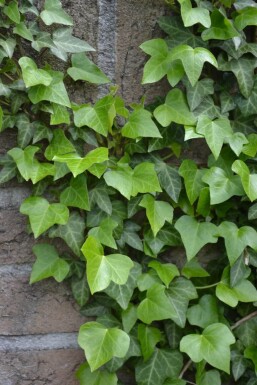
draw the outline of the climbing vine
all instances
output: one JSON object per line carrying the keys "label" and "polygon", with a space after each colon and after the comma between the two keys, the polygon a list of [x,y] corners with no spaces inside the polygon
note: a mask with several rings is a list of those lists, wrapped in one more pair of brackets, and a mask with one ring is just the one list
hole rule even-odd
{"label": "climbing vine", "polygon": [[[102,84],[110,81],[85,53],[94,50],[90,45],[72,35],[72,18],[63,10],[60,0],[46,0],[40,12],[32,0],[20,2],[0,0],[0,123],[1,131],[10,130],[17,132],[17,144],[0,158],[0,182],[5,183],[15,177],[22,183],[31,184],[32,194],[21,203],[20,212],[28,217],[30,230],[37,239],[41,235],[44,240],[32,247],[36,258],[30,278],[31,284],[51,276],[59,282],[67,279],[83,316],[95,318],[81,326],[77,341],[85,352],[86,360],[75,373],[81,385],[111,385],[122,384],[119,374],[124,370],[138,385],[233,385],[257,385],[257,301],[256,278],[257,256],[257,166],[256,162],[257,144],[256,124],[257,104],[257,45],[256,41],[257,5],[251,0],[192,1],[188,0],[168,1],[171,15],[159,19],[159,25],[168,37],[150,40],[142,44],[141,48],[149,57],[144,69],[142,83],[155,83],[166,77],[171,89],[165,98],[148,107],[142,103],[126,106],[113,86],[105,96],[94,103],[79,104],[70,98],[67,88],[72,82]],[[65,71],[60,71],[43,62],[41,54],[45,52],[65,62]],[[60,252],[55,245],[54,238],[61,238],[67,246],[66,252]]]}

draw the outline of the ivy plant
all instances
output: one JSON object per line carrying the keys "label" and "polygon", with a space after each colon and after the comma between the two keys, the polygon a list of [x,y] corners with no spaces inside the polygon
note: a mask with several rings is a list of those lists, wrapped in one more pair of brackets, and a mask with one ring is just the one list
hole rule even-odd
{"label": "ivy plant", "polygon": [[[29,227],[35,238],[42,236],[44,240],[32,248],[36,258],[31,275],[31,283],[52,277],[59,282],[67,279],[83,315],[95,319],[81,326],[77,342],[85,352],[86,362],[79,367],[76,376],[81,385],[121,385],[124,370],[131,384],[146,385],[253,385],[257,384],[257,301],[256,278],[257,256],[257,133],[257,44],[256,40],[257,6],[253,0],[189,0],[167,1],[171,15],[160,18],[159,25],[167,36],[142,43],[141,48],[148,57],[142,76],[143,84],[154,83],[166,78],[170,86],[168,94],[149,106],[144,101],[127,107],[114,86],[110,87],[110,92],[94,103],[79,104],[70,99],[68,89],[71,82],[102,84],[110,81],[88,56],[93,47],[72,35],[72,20],[62,7],[60,0],[46,0],[40,11],[31,0],[19,2],[0,0],[0,95],[0,131],[17,132],[16,145],[0,158],[0,182],[5,183],[14,178],[31,186],[32,195],[22,202],[20,212],[28,217]],[[64,61],[66,70],[62,72],[39,59],[43,51]],[[54,238],[61,238],[66,246],[66,252],[58,251]]]}

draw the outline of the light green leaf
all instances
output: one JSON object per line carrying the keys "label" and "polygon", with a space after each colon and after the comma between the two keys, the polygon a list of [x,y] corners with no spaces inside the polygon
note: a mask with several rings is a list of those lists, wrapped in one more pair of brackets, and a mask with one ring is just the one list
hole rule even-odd
{"label": "light green leaf", "polygon": [[154,111],[154,116],[160,124],[164,127],[168,126],[172,122],[185,125],[195,125],[196,119],[189,109],[186,101],[185,96],[180,89],[173,89],[168,93],[164,104],[157,107]]}
{"label": "light green leaf", "polygon": [[239,34],[231,21],[224,16],[218,9],[214,9],[214,10],[211,15],[211,26],[210,28],[203,31],[201,36],[204,41],[212,39],[220,40],[224,40],[231,39],[231,38],[239,36]]}
{"label": "light green leaf", "polygon": [[105,84],[110,82],[109,78],[90,60],[89,60],[85,54],[82,53],[72,54],[72,67],[68,68],[67,72],[73,80],[78,81],[76,80],[81,80],[96,84]]}
{"label": "light green leaf", "polygon": [[121,314],[122,320],[122,322],[123,328],[125,332],[129,333],[134,326],[137,320],[137,307],[134,305],[130,303],[124,311],[123,309]]}
{"label": "light green leaf", "polygon": [[138,327],[138,340],[139,340],[142,353],[143,357],[144,357],[144,361],[146,361],[151,357],[155,350],[155,346],[156,346],[158,342],[162,341],[163,337],[160,330],[155,327],[153,327],[147,326],[143,324],[139,324]]}
{"label": "light green leaf", "polygon": [[198,259],[192,259],[185,264],[181,272],[185,277],[189,279],[195,277],[207,277],[210,275],[200,264],[197,260]]}
{"label": "light green leaf", "polygon": [[246,27],[250,25],[257,25],[257,9],[253,7],[246,7],[239,11],[239,15],[235,18],[235,25],[239,30],[243,30]]}
{"label": "light green leaf", "polygon": [[64,155],[60,155],[54,156],[53,160],[58,161],[56,162],[66,163],[73,175],[75,177],[82,173],[88,169],[94,164],[97,163],[101,163],[107,160],[108,160],[108,149],[104,147],[99,147],[87,153],[85,157],[81,157],[76,153],[68,153]]}
{"label": "light green leaf", "polygon": [[146,196],[145,194],[139,205],[147,210],[146,211],[146,215],[150,224],[152,230],[155,237],[158,232],[164,225],[165,221],[167,221],[171,223],[173,218],[173,208],[169,203],[162,201],[156,201],[153,196],[152,196],[148,194]]}
{"label": "light green leaf", "polygon": [[181,61],[179,60],[175,61],[173,61],[171,66],[168,68],[167,73],[167,78],[169,82],[172,87],[175,87],[178,83],[183,77],[185,73],[183,65]]}
{"label": "light green leaf", "polygon": [[219,323],[213,323],[213,324],[204,329],[203,333],[201,335],[195,334],[191,334],[186,336],[182,338],[180,345],[180,350],[188,354],[193,362],[199,362],[204,359],[211,365],[215,367],[228,373],[230,372],[230,345],[235,343],[235,338],[228,327],[226,325]]}
{"label": "light green leaf", "polygon": [[75,152],[75,148],[71,142],[68,139],[65,134],[63,130],[59,128],[52,130],[53,134],[53,137],[50,143],[47,147],[44,154],[47,160],[53,160],[54,156],[62,155],[63,154]]}
{"label": "light green leaf", "polygon": [[208,295],[205,295],[200,299],[198,304],[190,307],[187,312],[187,317],[190,324],[193,325],[199,326],[202,328],[204,328],[208,326],[213,323],[219,322],[218,305],[215,297],[211,295],[207,294]]}
{"label": "light green leaf", "polygon": [[40,13],[41,20],[42,19],[46,25],[51,25],[54,23],[66,25],[73,25],[73,23],[72,19],[62,8],[62,6],[61,1],[57,0],[45,0],[44,6],[44,10]]}
{"label": "light green leaf", "polygon": [[166,42],[162,39],[154,39],[149,41],[144,42],[140,47],[145,53],[152,56],[145,65],[144,68],[143,78],[142,82],[143,84],[156,82],[166,75],[169,66],[168,57],[168,47]]}
{"label": "light green leaf", "polygon": [[24,56],[20,59],[19,60],[19,64],[22,70],[23,79],[25,84],[27,88],[33,86],[39,85],[41,84],[45,86],[49,86],[51,83],[53,79],[49,72],[41,69],[38,69],[36,64],[31,58]]}
{"label": "light green leaf", "polygon": [[173,351],[162,349],[156,349],[153,355],[148,361],[144,362],[139,362],[136,367],[136,381],[141,385],[162,385],[166,378],[177,378],[183,365],[182,356],[178,351]]}
{"label": "light green leaf", "polygon": [[169,54],[169,58],[171,61],[176,60],[181,60],[185,71],[190,82],[193,87],[198,80],[201,74],[203,67],[204,63],[207,62],[211,64],[217,68],[218,64],[213,54],[208,50],[204,48],[199,47],[195,49],[187,45],[179,45],[171,50]]}
{"label": "light green leaf", "polygon": [[9,58],[12,58],[14,51],[14,50],[16,46],[16,40],[10,37],[9,36],[6,40],[2,39],[0,39],[0,46],[3,47],[4,50]]}
{"label": "light green leaf", "polygon": [[113,237],[113,232],[114,230],[118,225],[119,224],[109,217],[105,218],[107,219],[103,219],[99,225],[99,227],[95,227],[91,229],[88,233],[88,235],[92,236],[98,240],[101,244],[117,250],[117,246],[114,238]]}
{"label": "light green leaf", "polygon": [[152,261],[147,265],[150,267],[154,269],[157,273],[162,282],[168,287],[170,283],[175,277],[180,275],[178,268],[174,264],[170,263],[167,263],[163,264],[157,261]]}
{"label": "light green leaf", "polygon": [[19,23],[21,24],[16,24],[16,25],[13,29],[13,33],[18,35],[29,41],[33,42],[33,36],[30,30],[29,30],[24,22]]}
{"label": "light green leaf", "polygon": [[64,260],[60,258],[54,246],[47,244],[38,244],[33,247],[33,251],[37,258],[33,266],[30,279],[30,284],[31,284],[50,277],[54,277],[57,282],[63,281],[69,272],[69,264]]}
{"label": "light green leaf", "polygon": [[160,138],[162,137],[157,127],[152,119],[152,114],[148,111],[141,108],[135,110],[131,113],[127,122],[123,127],[121,131],[122,135],[129,138],[135,139],[143,137],[156,138]]}
{"label": "light green leaf", "polygon": [[254,204],[249,208],[248,213],[248,219],[251,220],[257,219],[257,203]]}
{"label": "light green leaf", "polygon": [[[72,28],[62,28],[55,30],[53,33],[53,42],[58,49],[63,51],[65,52],[74,53],[78,53],[88,51],[95,51],[95,49],[89,45],[89,44],[84,41],[73,36],[72,35]],[[73,55],[72,58],[72,63],[73,61],[74,56],[76,57],[76,55]],[[81,56],[81,57],[85,58],[85,55]]]}
{"label": "light green leaf", "polygon": [[208,384],[217,385],[221,385],[221,381],[220,374],[221,373],[216,370],[211,370],[207,371],[204,371],[201,375],[199,379],[198,385],[210,385]]}
{"label": "light green leaf", "polygon": [[69,124],[70,124],[70,115],[66,107],[55,103],[52,103],[52,105],[53,113],[51,114],[50,125]]}
{"label": "light green leaf", "polygon": [[59,224],[63,225],[68,222],[69,214],[69,210],[63,204],[57,203],[50,204],[45,198],[39,197],[29,197],[23,201],[20,207],[20,212],[29,216],[30,224],[35,237],[36,238],[55,224]]}
{"label": "light green leaf", "polygon": [[202,247],[208,243],[216,243],[218,240],[217,233],[218,229],[213,223],[207,222],[198,222],[195,218],[188,216],[184,215],[177,220],[175,227],[179,232],[181,236],[185,249],[186,249],[187,259],[190,260],[195,256]]}
{"label": "light green leaf", "polygon": [[112,359],[114,357],[119,357],[121,358],[125,356],[129,348],[130,340],[129,336],[123,331],[116,328],[107,328],[101,324],[97,322],[88,322],[81,326],[79,331],[78,342],[82,349],[84,349],[86,357],[90,367],[91,371],[94,371],[101,366]]}
{"label": "light green leaf", "polygon": [[75,178],[72,178],[70,182],[70,186],[63,190],[60,196],[60,202],[67,206],[70,206],[79,208],[83,210],[90,210],[89,200],[87,186],[87,180],[85,175],[81,174]]}
{"label": "light green leaf", "polygon": [[183,22],[185,27],[189,27],[198,23],[201,23],[204,27],[209,28],[211,25],[211,20],[210,18],[209,11],[205,8],[198,7],[192,8],[191,1],[189,0],[178,0],[181,5],[181,14]]}
{"label": "light green leaf", "polygon": [[252,345],[247,347],[246,348],[244,351],[244,357],[251,360],[253,362],[255,369],[255,373],[257,373],[257,347]]}
{"label": "light green leaf", "polygon": [[20,14],[18,6],[18,2],[16,1],[10,1],[9,4],[4,7],[3,12],[3,13],[9,17],[9,19],[13,21],[14,23],[19,24],[20,22]]}
{"label": "light green leaf", "polygon": [[80,365],[79,369],[76,372],[76,377],[79,381],[81,385],[117,385],[118,381],[118,379],[115,373],[110,373],[109,371],[105,370],[100,370],[92,372],[91,371],[89,366],[88,363],[83,363],[85,364]]}
{"label": "light green leaf", "polygon": [[247,166],[244,162],[240,160],[236,160],[232,165],[232,171],[233,171],[240,176],[243,187],[248,197],[251,201],[251,202],[257,199],[257,174],[250,174],[250,172]]}
{"label": "light green leaf", "polygon": [[204,170],[198,170],[196,165],[194,161],[190,160],[184,160],[181,165],[179,169],[179,173],[184,179],[185,186],[187,195],[191,205],[195,202],[198,197],[199,197],[201,189],[205,187],[205,185],[202,181],[202,178],[205,172]]}
{"label": "light green leaf", "polygon": [[99,241],[93,237],[89,236],[84,244],[81,249],[87,261],[87,275],[89,287],[92,294],[98,291],[103,290],[108,287],[111,281],[119,285],[122,285],[126,283],[128,279],[130,271],[134,265],[131,259],[125,255],[117,254],[113,254],[106,256],[104,254],[103,248]]}

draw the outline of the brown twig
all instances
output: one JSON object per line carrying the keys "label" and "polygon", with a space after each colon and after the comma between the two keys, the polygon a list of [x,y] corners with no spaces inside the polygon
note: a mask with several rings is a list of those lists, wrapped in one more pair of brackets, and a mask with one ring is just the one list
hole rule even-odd
{"label": "brown twig", "polygon": [[235,329],[245,322],[255,317],[257,317],[257,311],[253,311],[255,312],[251,313],[248,315],[244,317],[235,323],[231,328],[231,330],[234,330]]}
{"label": "brown twig", "polygon": [[190,359],[185,365],[182,369],[180,373],[179,378],[182,379],[185,373],[191,365],[192,364],[192,360]]}

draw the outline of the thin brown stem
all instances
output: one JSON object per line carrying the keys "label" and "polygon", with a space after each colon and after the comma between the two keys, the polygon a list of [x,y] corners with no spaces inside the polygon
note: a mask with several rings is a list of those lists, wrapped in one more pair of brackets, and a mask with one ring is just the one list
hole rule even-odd
{"label": "thin brown stem", "polygon": [[251,313],[248,315],[244,317],[235,323],[231,328],[231,330],[234,330],[235,329],[245,322],[255,317],[257,317],[257,311],[253,311],[255,312]]}
{"label": "thin brown stem", "polygon": [[193,363],[192,360],[189,360],[182,369],[180,373],[179,378],[182,379],[184,375],[191,365]]}

